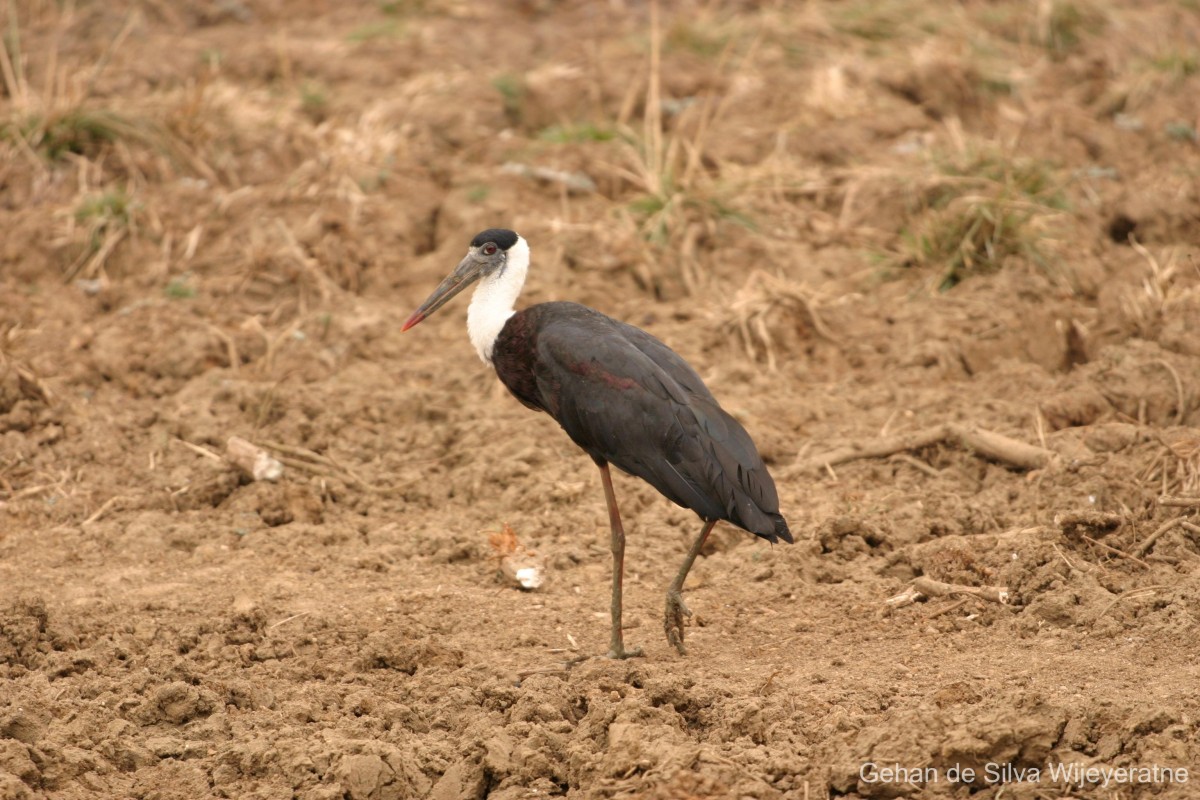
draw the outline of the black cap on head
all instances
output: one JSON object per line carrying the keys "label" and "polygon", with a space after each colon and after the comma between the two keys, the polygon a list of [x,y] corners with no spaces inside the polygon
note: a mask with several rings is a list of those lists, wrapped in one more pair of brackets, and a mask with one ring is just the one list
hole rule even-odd
{"label": "black cap on head", "polygon": [[478,247],[490,242],[494,243],[503,250],[507,251],[517,242],[518,236],[514,231],[505,229],[488,229],[476,235],[471,242],[471,247]]}

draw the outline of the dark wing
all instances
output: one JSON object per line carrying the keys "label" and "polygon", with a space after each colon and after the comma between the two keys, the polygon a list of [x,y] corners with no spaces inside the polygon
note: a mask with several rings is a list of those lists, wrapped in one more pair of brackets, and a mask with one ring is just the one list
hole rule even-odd
{"label": "dark wing", "polygon": [[696,373],[680,356],[650,334],[580,306],[544,316],[537,332],[536,380],[546,408],[575,442],[591,454],[647,481],[668,498],[707,519],[724,519],[770,540],[792,540],[778,508],[776,488],[752,440],[739,423],[722,410]]}

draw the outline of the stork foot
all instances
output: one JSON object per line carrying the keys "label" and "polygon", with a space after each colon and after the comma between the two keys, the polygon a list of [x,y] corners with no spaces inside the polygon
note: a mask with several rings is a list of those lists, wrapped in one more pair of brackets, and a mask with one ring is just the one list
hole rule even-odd
{"label": "stork foot", "polygon": [[634,647],[627,649],[622,645],[618,647],[611,647],[606,657],[612,660],[622,660],[632,658],[643,657],[644,653],[641,647]]}
{"label": "stork foot", "polygon": [[682,596],[678,591],[668,590],[664,619],[664,628],[669,643],[682,655],[686,655],[686,650],[684,644],[684,617],[691,617],[692,613],[683,602]]}

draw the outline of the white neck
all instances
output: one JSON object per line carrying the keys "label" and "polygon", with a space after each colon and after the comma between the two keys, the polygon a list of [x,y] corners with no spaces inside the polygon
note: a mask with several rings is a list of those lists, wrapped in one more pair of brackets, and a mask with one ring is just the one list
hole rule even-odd
{"label": "white neck", "polygon": [[530,256],[529,246],[524,238],[518,236],[517,241],[507,250],[505,267],[502,271],[482,278],[474,292],[467,316],[469,337],[481,359],[491,366],[494,343],[505,323],[514,313],[514,304],[521,291],[526,277]]}

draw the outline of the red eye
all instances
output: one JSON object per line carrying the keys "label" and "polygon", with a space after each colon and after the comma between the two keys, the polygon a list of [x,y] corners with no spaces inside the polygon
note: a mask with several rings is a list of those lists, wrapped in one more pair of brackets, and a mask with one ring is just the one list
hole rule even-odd
{"label": "red eye", "polygon": [[484,254],[489,256],[495,254],[497,250],[497,246],[493,243],[488,243],[483,246],[482,251]]}

